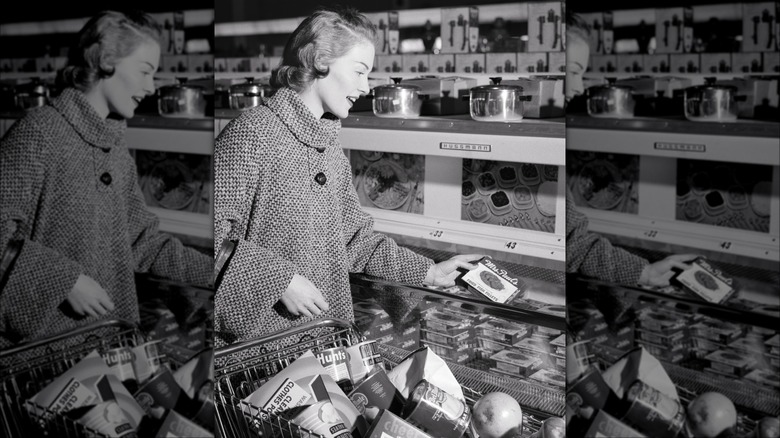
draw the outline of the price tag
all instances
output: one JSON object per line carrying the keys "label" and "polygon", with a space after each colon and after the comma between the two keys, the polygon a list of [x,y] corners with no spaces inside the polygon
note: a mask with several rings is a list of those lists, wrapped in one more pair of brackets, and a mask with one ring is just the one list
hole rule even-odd
{"label": "price tag", "polygon": [[436,238],[441,238],[443,235],[443,231],[441,230],[434,230],[429,233],[430,236]]}
{"label": "price tag", "polygon": [[506,248],[514,250],[517,246],[517,242],[514,241],[510,241],[505,244],[505,246]]}

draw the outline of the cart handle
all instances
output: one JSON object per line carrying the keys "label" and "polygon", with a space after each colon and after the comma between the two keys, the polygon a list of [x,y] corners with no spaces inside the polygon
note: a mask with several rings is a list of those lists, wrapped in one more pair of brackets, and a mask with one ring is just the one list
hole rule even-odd
{"label": "cart handle", "polygon": [[272,342],[298,334],[310,330],[318,328],[323,328],[352,329],[357,336],[360,337],[360,329],[353,323],[342,319],[332,318],[316,320],[279,332],[235,343],[221,348],[215,349],[214,356],[217,359],[243,350],[247,348]]}
{"label": "cart handle", "polygon": [[0,358],[14,355],[27,350],[43,346],[78,335],[102,328],[116,327],[120,329],[135,329],[140,335],[141,331],[138,325],[128,320],[120,319],[112,319],[98,321],[91,324],[79,327],[69,331],[56,334],[43,338],[34,340],[19,344],[6,350],[0,351]]}

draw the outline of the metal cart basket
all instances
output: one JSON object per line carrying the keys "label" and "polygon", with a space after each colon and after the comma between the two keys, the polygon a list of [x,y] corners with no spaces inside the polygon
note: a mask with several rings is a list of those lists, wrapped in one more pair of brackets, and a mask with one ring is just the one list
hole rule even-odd
{"label": "metal cart basket", "polygon": [[[215,402],[217,413],[217,433],[223,438],[239,438],[274,437],[323,437],[310,431],[243,401],[247,397],[306,351],[350,346],[364,340],[355,324],[337,319],[323,319],[268,336],[234,344],[215,350]],[[387,365],[396,366],[402,358],[398,350],[379,344],[379,351]],[[524,435],[529,435],[540,428],[542,421],[524,414]],[[478,392],[462,385],[467,403],[471,406],[483,395]],[[282,339],[292,339],[299,341],[291,345],[275,347]]]}
{"label": "metal cart basket", "polygon": [[136,324],[122,320],[106,320],[39,340],[34,341],[0,352],[0,412],[2,416],[1,435],[11,437],[36,436],[67,437],[104,437],[105,435],[84,426],[67,417],[50,411],[43,407],[32,404],[26,401],[94,350],[101,352],[120,347],[134,347],[143,343],[146,339]]}

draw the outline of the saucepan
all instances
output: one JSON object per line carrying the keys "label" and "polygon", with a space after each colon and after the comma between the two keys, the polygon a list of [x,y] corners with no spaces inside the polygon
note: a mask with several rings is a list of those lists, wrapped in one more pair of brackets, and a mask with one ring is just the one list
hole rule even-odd
{"label": "saucepan", "polygon": [[591,117],[602,118],[634,118],[635,100],[633,93],[633,87],[625,85],[620,85],[615,83],[614,79],[608,79],[609,83],[606,85],[599,85],[587,88],[587,112]]}
{"label": "saucepan", "polygon": [[500,85],[501,77],[490,78],[494,84],[474,87],[469,90],[470,112],[471,118],[477,121],[490,122],[517,122],[523,120],[524,110],[523,103],[528,102],[532,100],[532,96],[523,94],[523,87],[516,85]]}
{"label": "saucepan", "polygon": [[373,99],[372,109],[374,114],[378,117],[391,118],[416,118],[420,116],[422,104],[423,100],[428,98],[428,94],[422,94],[419,86],[406,83],[401,83],[401,78],[392,78],[394,84],[379,85],[373,88],[371,96],[366,96]]}
{"label": "saucepan", "polygon": [[203,86],[186,84],[186,78],[177,78],[178,82],[177,84],[163,86],[158,89],[158,111],[161,116],[175,118],[205,118],[206,100]]}
{"label": "saucepan", "polygon": [[723,122],[736,121],[738,114],[738,101],[745,101],[748,96],[737,96],[737,87],[729,85],[720,85],[715,83],[715,78],[705,78],[705,84],[700,86],[686,87],[684,96],[685,106],[685,116],[688,120],[706,122]]}

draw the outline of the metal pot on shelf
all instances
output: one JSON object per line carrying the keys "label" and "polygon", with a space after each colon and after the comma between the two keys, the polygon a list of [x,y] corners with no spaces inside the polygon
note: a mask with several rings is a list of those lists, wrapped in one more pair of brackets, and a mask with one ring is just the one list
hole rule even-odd
{"label": "metal pot on shelf", "polygon": [[258,83],[251,77],[247,77],[244,83],[231,85],[229,88],[229,100],[230,108],[234,110],[244,110],[258,106],[262,103],[263,99],[271,96],[275,91],[270,85]]}
{"label": "metal pot on shelf", "polygon": [[636,103],[633,92],[633,87],[625,85],[617,85],[614,78],[608,78],[608,84],[589,87],[587,90],[587,112],[591,117],[602,118],[633,118]]}
{"label": "metal pot on shelf", "polygon": [[501,85],[500,83],[502,78],[498,77],[490,78],[494,84],[474,87],[469,90],[470,115],[473,120],[487,122],[517,122],[523,120],[524,110],[523,102],[528,102],[532,100],[532,96],[523,94],[523,87],[516,85]]}
{"label": "metal pot on shelf", "polygon": [[204,87],[197,85],[186,84],[186,78],[177,78],[177,84],[163,86],[158,89],[158,111],[161,116],[175,118],[204,118],[207,104],[204,91]]}
{"label": "metal pot on shelf", "polygon": [[730,85],[720,85],[715,83],[715,78],[705,78],[705,84],[700,86],[687,87],[684,94],[685,116],[688,120],[706,122],[723,122],[736,121],[738,114],[738,108],[737,101],[746,101],[746,96],[737,96],[737,87]]}
{"label": "metal pot on shelf", "polygon": [[423,100],[428,98],[428,95],[421,93],[421,87],[411,84],[407,84],[401,83],[401,78],[392,78],[394,84],[379,85],[373,88],[371,98],[373,99],[372,108],[374,113],[377,117],[392,118],[416,118],[420,116]]}
{"label": "metal pot on shelf", "polygon": [[50,94],[49,87],[38,78],[32,78],[31,82],[17,86],[15,96],[15,105],[18,109],[27,110],[44,106],[48,101]]}

